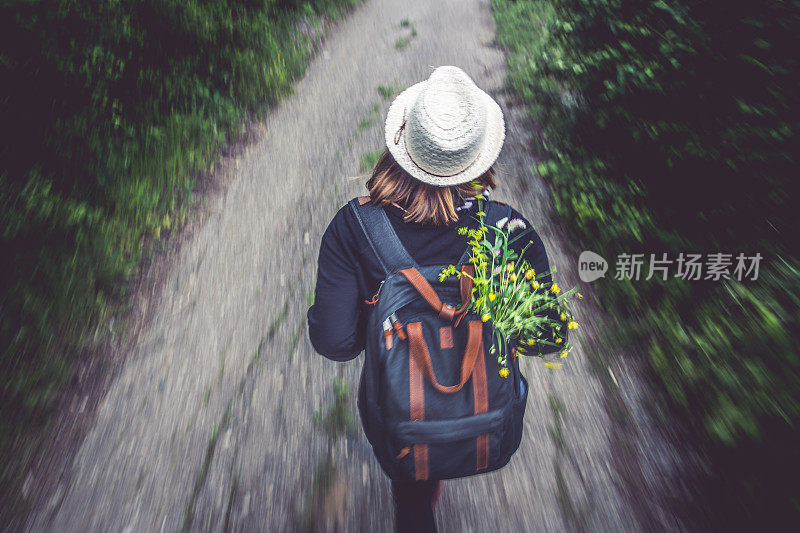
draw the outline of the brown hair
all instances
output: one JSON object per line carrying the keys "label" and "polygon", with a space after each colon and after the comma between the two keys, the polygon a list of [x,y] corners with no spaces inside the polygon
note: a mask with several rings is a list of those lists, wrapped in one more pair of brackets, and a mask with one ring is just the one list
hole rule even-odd
{"label": "brown hair", "polygon": [[385,150],[366,185],[373,203],[379,207],[395,203],[405,211],[404,221],[409,222],[429,223],[436,225],[448,225],[458,220],[456,209],[461,199],[484,193],[488,187],[495,188],[494,173],[492,167],[478,178],[463,184],[441,187],[426,184],[414,178],[398,164],[389,151]]}

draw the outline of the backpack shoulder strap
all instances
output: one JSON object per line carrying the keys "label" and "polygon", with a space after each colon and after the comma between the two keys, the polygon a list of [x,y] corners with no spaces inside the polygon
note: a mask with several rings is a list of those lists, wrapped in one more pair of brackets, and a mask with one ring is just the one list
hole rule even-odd
{"label": "backpack shoulder strap", "polygon": [[[511,216],[511,207],[503,202],[488,200],[485,205],[485,211],[486,215],[484,219],[485,223],[491,225],[496,225],[503,217],[510,218]],[[465,264],[466,264],[470,256],[471,248],[468,247],[462,255],[456,267],[459,269]]]}
{"label": "backpack shoulder strap", "polygon": [[383,208],[376,206],[366,197],[359,197],[350,201],[349,203],[363,231],[370,246],[377,258],[386,275],[390,274],[405,268],[418,266],[401,242],[390,222]]}

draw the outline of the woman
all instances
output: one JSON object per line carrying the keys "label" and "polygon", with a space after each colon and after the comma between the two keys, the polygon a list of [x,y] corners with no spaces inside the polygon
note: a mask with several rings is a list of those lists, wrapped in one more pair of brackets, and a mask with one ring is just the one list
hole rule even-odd
{"label": "woman", "polygon": [[[407,89],[395,99],[387,115],[385,134],[387,148],[366,184],[371,202],[384,208],[402,243],[419,265],[456,264],[467,247],[467,237],[458,233],[460,227],[477,228],[477,202],[471,199],[478,194],[488,195],[495,186],[493,166],[503,144],[504,126],[502,113],[497,103],[456,66],[436,68],[429,79]],[[336,215],[323,236],[319,257],[315,302],[308,313],[310,339],[316,351],[335,362],[354,359],[364,348],[366,303],[376,292],[384,276],[382,267],[370,247],[353,211],[345,206]],[[436,531],[432,508],[440,490],[440,481],[392,482],[398,531]],[[532,230],[529,234],[532,244],[525,250],[524,257],[537,272],[549,272],[549,265],[543,242]],[[519,213],[512,209],[511,214],[531,226]]]}

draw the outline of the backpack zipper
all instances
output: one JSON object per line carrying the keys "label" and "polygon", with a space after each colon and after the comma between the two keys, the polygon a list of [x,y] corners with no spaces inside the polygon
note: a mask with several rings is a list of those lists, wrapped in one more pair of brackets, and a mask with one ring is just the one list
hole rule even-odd
{"label": "backpack zipper", "polygon": [[375,305],[379,300],[379,298],[380,292],[385,282],[385,279],[380,282],[380,283],[376,293],[375,294],[370,300],[365,300],[365,303],[369,305]]}

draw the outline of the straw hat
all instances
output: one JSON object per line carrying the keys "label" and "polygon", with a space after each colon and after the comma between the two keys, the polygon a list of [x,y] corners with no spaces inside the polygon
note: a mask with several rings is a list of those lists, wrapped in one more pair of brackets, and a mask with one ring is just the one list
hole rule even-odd
{"label": "straw hat", "polygon": [[396,97],[389,109],[385,125],[385,138],[389,150],[399,165],[420,181],[435,186],[449,186],[467,182],[480,176],[489,169],[498,157],[504,140],[505,130],[502,112],[498,104],[487,94],[476,86],[465,72],[455,66],[443,66],[434,70],[429,79],[411,86]]}

